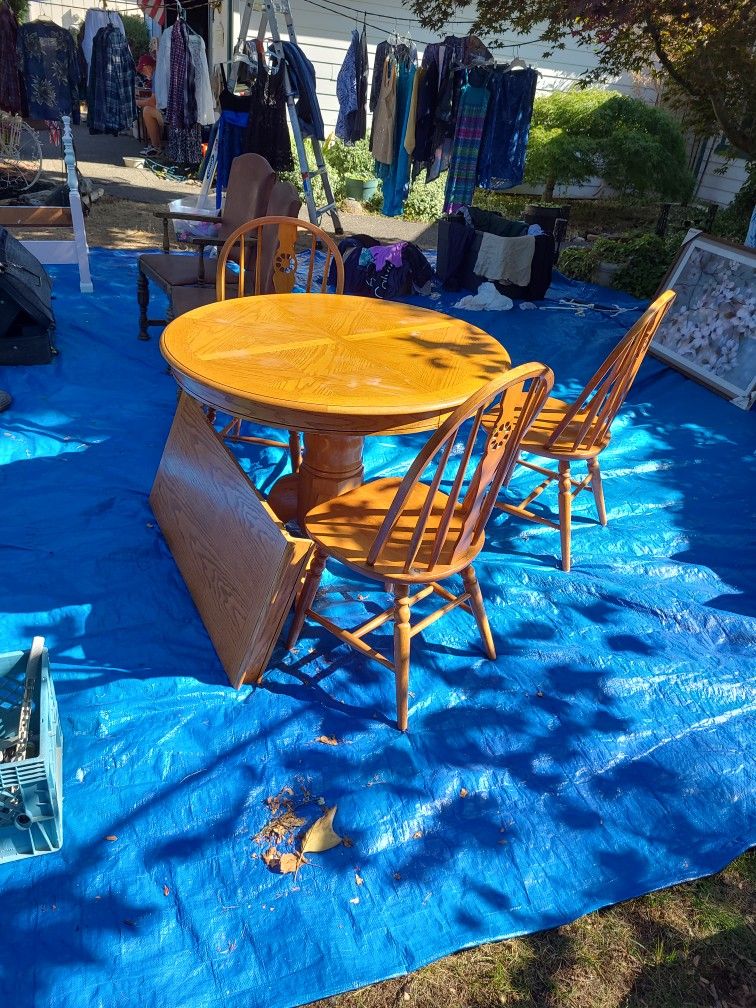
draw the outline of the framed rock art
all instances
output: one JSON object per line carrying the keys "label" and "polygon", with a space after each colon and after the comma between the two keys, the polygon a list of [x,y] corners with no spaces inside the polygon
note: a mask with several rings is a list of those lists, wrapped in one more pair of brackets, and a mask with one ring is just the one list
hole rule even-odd
{"label": "framed rock art", "polygon": [[702,233],[688,236],[659,290],[673,289],[678,295],[656,335],[651,350],[654,355],[722,394],[742,409],[749,409],[756,400],[756,252],[743,246],[733,245]]}

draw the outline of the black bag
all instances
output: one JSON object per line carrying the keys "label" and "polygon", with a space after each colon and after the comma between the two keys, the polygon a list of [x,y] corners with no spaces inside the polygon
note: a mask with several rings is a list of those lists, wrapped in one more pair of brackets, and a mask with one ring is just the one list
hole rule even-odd
{"label": "black bag", "polygon": [[49,363],[56,352],[52,342],[55,321],[52,305],[52,290],[50,278],[39,261],[5,229],[0,226],[0,365],[23,365]]}
{"label": "black bag", "polygon": [[[461,214],[438,221],[437,272],[446,290],[476,290],[486,278],[475,274],[474,270],[484,231],[468,226]],[[551,283],[555,254],[554,235],[543,234],[536,237],[530,282],[525,287],[494,281],[499,292],[513,299],[536,300],[544,297]],[[494,222],[497,217],[502,225],[518,225],[527,231],[527,225],[502,219],[499,215],[493,213],[489,215]],[[516,237],[516,232],[509,230],[508,235]],[[500,228],[489,233],[501,233]],[[478,208],[470,208],[471,215]],[[482,217],[484,211],[476,211]]]}

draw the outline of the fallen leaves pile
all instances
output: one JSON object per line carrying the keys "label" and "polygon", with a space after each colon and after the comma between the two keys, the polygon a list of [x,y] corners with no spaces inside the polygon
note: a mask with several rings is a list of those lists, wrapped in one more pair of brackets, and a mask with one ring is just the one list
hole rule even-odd
{"label": "fallen leaves pile", "polygon": [[[296,831],[306,824],[306,819],[298,814],[301,808],[316,801],[305,789],[297,802],[292,788],[285,787],[275,796],[267,798],[265,802],[272,817],[254,838],[256,843],[269,845],[260,857],[271,871],[282,874],[297,873],[302,865],[310,863],[305,855],[325,852],[341,844],[348,847],[352,845],[348,838],[341,837],[333,828],[333,822],[338,806],[330,807],[297,838]],[[280,850],[284,846],[292,847],[292,850]],[[320,798],[319,803],[324,803]]]}

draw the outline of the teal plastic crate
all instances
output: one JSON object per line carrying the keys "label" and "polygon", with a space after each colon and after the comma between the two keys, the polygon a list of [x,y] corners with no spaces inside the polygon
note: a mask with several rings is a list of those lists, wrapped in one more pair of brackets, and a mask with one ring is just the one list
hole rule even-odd
{"label": "teal plastic crate", "polygon": [[0,753],[4,754],[0,767],[0,863],[59,850],[62,842],[62,735],[47,649],[42,647],[40,667],[33,689],[26,758],[18,762],[14,761],[15,747],[18,740],[19,719],[23,701],[29,650],[0,654]]}

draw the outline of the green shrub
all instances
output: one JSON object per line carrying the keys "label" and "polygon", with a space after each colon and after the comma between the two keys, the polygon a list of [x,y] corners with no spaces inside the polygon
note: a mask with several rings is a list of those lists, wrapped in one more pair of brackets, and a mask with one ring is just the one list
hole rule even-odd
{"label": "green shrub", "polygon": [[544,198],[552,201],[555,184],[578,185],[595,176],[601,178],[622,196],[684,201],[690,197],[693,187],[693,178],[687,166],[684,138],[678,125],[667,112],[625,95],[598,89],[572,89],[536,99],[526,158],[525,179],[529,184],[544,184]]}
{"label": "green shrub", "polygon": [[17,19],[20,24],[27,20],[29,11],[29,5],[28,0],[9,0],[9,4]]}
{"label": "green shrub", "polygon": [[428,184],[419,179],[412,185],[405,203],[404,216],[406,220],[418,222],[434,222],[441,216],[443,209],[446,181],[446,177],[442,176]]}
{"label": "green shrub", "polygon": [[640,298],[649,298],[655,293],[668,269],[678,253],[682,237],[681,233],[677,232],[663,239],[653,233],[638,231],[631,232],[619,239],[603,238],[596,241],[590,247],[566,248],[561,252],[558,265],[560,270],[568,276],[581,281],[589,281],[595,268],[603,261],[620,264],[621,268],[612,278],[612,286]]}
{"label": "green shrub", "polygon": [[148,53],[150,40],[147,26],[143,16],[139,15],[131,15],[123,14],[122,20],[127,41],[135,62],[143,55]]}
{"label": "green shrub", "polygon": [[[304,201],[304,193],[297,152],[293,136],[291,136],[291,145],[294,167],[291,171],[278,173],[279,178],[293,184]],[[335,201],[339,203],[344,199],[345,193],[343,177],[333,163],[332,165],[326,156],[324,149],[324,158],[328,170],[328,174],[334,194]],[[323,207],[327,202],[321,176],[317,175],[312,178],[313,195],[317,207]],[[304,144],[309,165],[312,170],[316,167],[311,139],[305,139]]]}
{"label": "green shrub", "polygon": [[561,251],[557,267],[568,277],[582,281],[589,281],[598,262],[591,247],[568,247]]}
{"label": "green shrub", "polygon": [[366,140],[361,140],[352,145],[348,145],[339,139],[332,135],[326,141],[323,146],[324,157],[330,169],[334,170],[339,176],[367,180],[375,178],[375,162]]}

